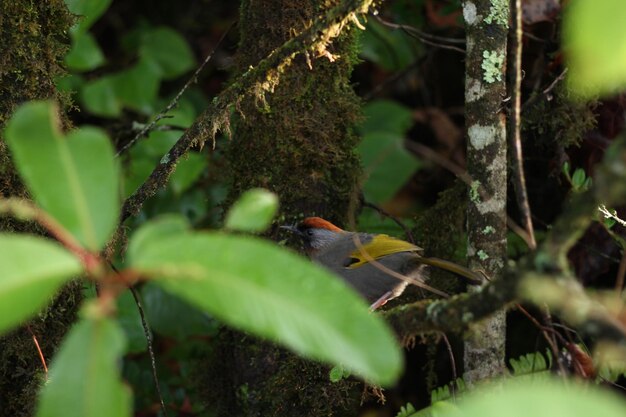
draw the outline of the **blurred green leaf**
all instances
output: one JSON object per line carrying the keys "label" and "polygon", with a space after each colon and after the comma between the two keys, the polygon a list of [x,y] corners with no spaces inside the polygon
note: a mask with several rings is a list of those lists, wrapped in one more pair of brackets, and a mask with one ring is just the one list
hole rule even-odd
{"label": "blurred green leaf", "polygon": [[[189,127],[196,120],[197,112],[192,102],[188,100],[182,99],[177,106],[167,113],[167,118],[164,118],[157,122],[157,125],[164,125],[185,128]],[[164,102],[158,107],[166,107],[169,101],[163,100]]]}
{"label": "blurred green leaf", "polygon": [[149,323],[154,332],[180,340],[184,340],[190,336],[199,335],[212,335],[216,333],[217,325],[207,314],[189,305],[179,298],[169,294],[153,283],[148,283],[141,289],[141,293]]}
{"label": "blurred green leaf", "polygon": [[123,385],[119,377],[120,360],[125,348],[124,333],[115,321],[103,318],[82,320],[73,327],[61,346],[50,367],[49,380],[44,386],[39,399],[37,417],[131,417],[132,402],[130,390]]}
{"label": "blurred green leaf", "polygon": [[[379,213],[371,209],[366,209],[361,212],[358,219],[359,230],[366,230],[370,233],[385,234],[407,240],[406,231],[393,220],[387,216],[380,215]],[[415,221],[411,219],[401,219],[405,226],[412,230],[415,226]]]}
{"label": "blurred green leaf", "polygon": [[136,64],[130,68],[117,73],[113,76],[114,80],[116,97],[126,106],[134,110],[148,114],[155,112],[156,101],[161,80],[158,67],[146,60],[141,60]]}
{"label": "blurred green leaf", "polygon": [[453,417],[501,417],[505,415],[509,417],[553,417],[557,416],[580,417],[598,416],[607,417],[622,417],[626,408],[626,402],[618,396],[606,390],[602,390],[592,385],[562,380],[552,379],[538,380],[530,379],[518,380],[514,379],[505,382],[497,387],[487,386],[466,395],[463,400],[457,403],[458,409],[443,410],[438,416]]}
{"label": "blurred green leaf", "polygon": [[118,167],[114,159],[112,147],[106,135],[96,128],[86,127],[71,131],[65,138],[61,132],[55,105],[51,102],[38,101],[25,104],[17,110],[8,124],[5,132],[7,141],[19,172],[24,180],[38,205],[51,215],[87,248],[96,251],[101,249],[108,240],[118,221],[119,203]]}
{"label": "blurred green leaf", "polygon": [[74,32],[72,35],[72,46],[65,58],[65,63],[70,70],[77,71],[87,71],[92,70],[102,65],[105,61],[104,56],[94,37],[88,32]]}
{"label": "blurred green leaf", "polygon": [[169,184],[172,190],[176,195],[180,195],[190,187],[200,176],[204,171],[207,166],[207,159],[205,155],[197,152],[188,152],[186,156],[179,161],[175,170],[170,177]]}
{"label": "blurred green leaf", "polygon": [[114,118],[120,116],[122,108],[121,102],[117,96],[115,82],[113,76],[105,76],[86,83],[82,89],[81,100],[86,110],[98,116]]}
{"label": "blurred green leaf", "polygon": [[179,215],[168,214],[153,219],[143,225],[133,234],[126,253],[128,258],[131,262],[135,258],[140,255],[142,248],[149,245],[155,241],[162,240],[190,231],[190,225],[186,219]]}
{"label": "blurred green leaf", "polygon": [[51,298],[62,284],[80,273],[82,268],[78,259],[59,245],[50,241],[32,236],[13,234],[0,234],[0,264],[2,268],[0,275],[0,334],[33,315],[43,307]]}
{"label": "blurred green leaf", "polygon": [[268,228],[278,208],[278,199],[276,195],[266,190],[257,188],[244,192],[229,210],[226,216],[225,225],[226,229],[250,232],[261,232]]}
{"label": "blurred green leaf", "polygon": [[165,27],[159,27],[153,29],[147,30],[142,34],[141,43],[139,50],[140,56],[144,59],[154,61],[160,69],[162,77],[166,79],[170,79],[178,77],[191,69],[195,66],[195,60],[192,52],[186,41],[179,33],[172,29]]}
{"label": "blurred green leaf", "polygon": [[575,189],[579,189],[583,187],[585,183],[586,177],[585,171],[581,168],[577,168],[574,172],[574,173],[572,177],[572,183]]}
{"label": "blurred green leaf", "polygon": [[411,110],[404,106],[393,101],[383,100],[377,100],[369,103],[363,108],[364,117],[364,121],[359,127],[359,131],[363,135],[375,132],[394,133],[399,135],[403,135],[409,130],[413,123],[413,116]]}
{"label": "blurred green leaf", "polygon": [[563,22],[563,49],[566,53],[569,85],[579,94],[584,97],[588,97],[598,94],[609,94],[626,88],[626,32],[623,27],[626,20],[626,10],[623,0],[598,0],[594,1],[572,0],[566,7]]}
{"label": "blurred green leaf", "polygon": [[374,132],[366,134],[363,138],[357,149],[368,177],[364,185],[363,190],[366,200],[378,204],[384,203],[393,197],[412,176],[420,166],[419,161],[405,150],[403,137],[393,133]]}
{"label": "blurred green leaf", "polygon": [[83,17],[78,21],[77,30],[81,32],[86,32],[108,8],[112,0],[64,0],[70,12]]}
{"label": "blurred green leaf", "polygon": [[[140,316],[137,304],[130,290],[126,290],[117,299],[117,313],[116,318],[117,322],[124,332],[127,342],[125,353],[137,353],[146,351],[147,347],[147,342],[144,329],[142,325]],[[145,311],[144,302],[142,305]]]}
{"label": "blurred green leaf", "polygon": [[400,29],[390,29],[373,19],[369,19],[367,23],[366,28],[361,38],[361,50],[360,55],[364,58],[372,62],[389,71],[400,71],[415,61],[419,53],[419,48],[416,41],[410,37]]}
{"label": "blurred green leaf", "polygon": [[158,285],[229,324],[289,347],[302,355],[344,366],[374,383],[389,385],[397,379],[402,369],[402,355],[392,333],[379,316],[370,314],[364,301],[340,280],[307,260],[268,242],[248,236],[235,236],[216,233],[196,233],[157,239],[141,248],[131,262],[133,268],[153,277]]}
{"label": "blurred green leaf", "polygon": [[66,74],[66,75],[59,77],[55,79],[55,84],[58,90],[62,92],[73,93],[80,91],[84,87],[85,81],[83,77],[77,74]]}

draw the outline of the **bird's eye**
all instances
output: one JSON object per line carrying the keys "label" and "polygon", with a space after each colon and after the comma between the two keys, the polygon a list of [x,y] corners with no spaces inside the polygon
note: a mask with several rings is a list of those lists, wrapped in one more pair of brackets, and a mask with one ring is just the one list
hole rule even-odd
{"label": "bird's eye", "polygon": [[313,236],[314,233],[312,229],[308,229],[307,231],[306,229],[306,234],[309,236]]}

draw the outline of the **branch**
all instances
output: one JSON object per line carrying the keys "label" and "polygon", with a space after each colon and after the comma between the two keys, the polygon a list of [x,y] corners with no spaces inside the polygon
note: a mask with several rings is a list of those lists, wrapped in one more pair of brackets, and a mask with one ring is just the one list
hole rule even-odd
{"label": "branch", "polygon": [[164,109],[154,117],[152,121],[144,126],[135,136],[135,137],[126,144],[117,152],[115,156],[119,156],[135,144],[140,139],[145,136],[154,129],[158,122],[166,117],[169,112],[176,106],[184,93],[192,84],[196,82],[200,73],[208,63],[219,46],[230,31],[233,25],[230,25],[226,31],[225,30],[214,48],[205,58],[201,65],[196,70],[182,88]]}
{"label": "branch", "polygon": [[185,132],[177,142],[163,158],[148,178],[124,203],[121,214],[122,222],[130,216],[135,215],[140,211],[144,202],[166,184],[178,161],[193,145],[201,146],[209,138],[215,139],[217,131],[229,132],[230,110],[236,108],[245,96],[253,96],[262,101],[267,92],[272,92],[279,82],[280,75],[290,66],[297,55],[304,54],[308,57],[311,51],[316,57],[325,56],[331,59],[336,58],[325,49],[331,41],[340,34],[343,28],[351,22],[358,24],[357,15],[366,13],[374,0],[346,0],[329,11],[305,30],[273,51],[256,66],[249,69],[237,78],[210,103],[208,107]]}
{"label": "branch", "polygon": [[531,250],[536,250],[536,243],[529,204],[524,173],[520,130],[522,63],[522,11],[521,0],[513,0],[511,10],[512,14],[511,71],[512,77],[510,89],[511,93],[512,108],[508,132],[509,140],[509,147],[511,151],[514,168],[514,188],[524,227],[529,238],[529,246]]}
{"label": "branch", "polygon": [[[544,241],[536,252],[521,259],[516,267],[505,270],[502,278],[490,282],[476,292],[460,294],[445,300],[423,301],[398,307],[382,313],[402,338],[428,332],[465,332],[475,322],[522,298],[530,298],[542,308],[545,298],[540,300],[530,294],[526,283],[549,286],[562,296],[558,299],[568,301],[551,305],[557,312],[575,321],[581,331],[591,336],[626,342],[626,330],[623,324],[607,313],[601,304],[589,298],[583,287],[572,277],[567,259],[567,252],[579,239],[593,220],[599,201],[610,206],[621,205],[626,198],[626,137],[622,137],[606,152],[605,161],[597,168],[594,184],[588,191],[573,196],[563,213],[555,223]],[[584,305],[585,309],[575,308]]]}

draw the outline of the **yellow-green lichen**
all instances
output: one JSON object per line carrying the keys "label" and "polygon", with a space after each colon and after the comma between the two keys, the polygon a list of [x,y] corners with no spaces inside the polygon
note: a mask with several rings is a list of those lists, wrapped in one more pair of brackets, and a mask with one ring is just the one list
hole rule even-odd
{"label": "yellow-green lichen", "polygon": [[509,5],[507,0],[492,0],[489,14],[484,20],[485,23],[491,24],[493,23],[501,25],[508,28],[509,24],[508,22],[509,16]]}
{"label": "yellow-green lichen", "polygon": [[483,51],[483,60],[481,66],[484,72],[483,76],[483,80],[488,83],[492,83],[496,81],[502,81],[502,75],[505,59],[505,55],[503,52],[491,51]]}
{"label": "yellow-green lichen", "polygon": [[495,233],[495,229],[491,226],[489,225],[490,226],[486,226],[482,231],[483,234],[486,235],[490,234]]}
{"label": "yellow-green lichen", "polygon": [[480,202],[480,196],[478,191],[480,186],[481,185],[479,181],[476,180],[471,183],[469,192],[470,194],[470,199],[473,203],[477,203]]}
{"label": "yellow-green lichen", "polygon": [[481,261],[484,261],[489,258],[489,255],[482,249],[477,252],[477,255]]}

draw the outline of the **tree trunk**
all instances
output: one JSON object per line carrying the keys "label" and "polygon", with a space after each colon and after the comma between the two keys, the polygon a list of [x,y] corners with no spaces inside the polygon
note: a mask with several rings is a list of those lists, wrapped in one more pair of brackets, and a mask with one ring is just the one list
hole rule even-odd
{"label": "tree trunk", "polygon": [[[471,188],[467,214],[468,230],[468,254],[470,269],[483,270],[490,279],[499,279],[505,265],[506,253],[506,218],[507,170],[505,117],[502,108],[506,92],[504,70],[505,66],[509,9],[508,0],[473,0],[464,2],[463,9],[467,35],[465,102],[468,172],[473,180]],[[464,363],[465,372],[464,379],[470,385],[485,379],[497,376],[504,372],[506,316],[504,310],[477,324],[465,344]]]}
{"label": "tree trunk", "polygon": [[[349,83],[349,77],[357,55],[356,30],[345,27],[343,33],[327,50],[337,58],[333,63],[326,57],[298,57],[285,73],[279,74],[280,81],[274,93],[241,102],[234,126],[234,136],[227,152],[232,186],[230,201],[234,200],[241,192],[253,187],[263,187],[278,193],[281,205],[281,222],[318,214],[340,224],[345,224],[356,197],[361,168],[354,150],[358,140],[353,128],[360,114],[359,102]],[[230,331],[224,331],[219,347],[205,374],[209,384],[206,396],[208,406],[220,415],[275,416],[335,416],[352,406],[352,416],[360,398],[362,386],[355,381],[330,382],[327,367],[301,359],[273,345]],[[270,0],[262,2],[247,0],[242,2],[240,23],[241,33],[238,68],[242,71],[253,65],[304,28],[331,5],[313,0]]]}
{"label": "tree trunk", "polygon": [[[0,60],[0,136],[6,123],[17,106],[28,100],[52,98],[62,102],[68,100],[58,96],[53,79],[64,72],[60,65],[67,49],[67,33],[73,21],[63,0],[36,1],[30,0],[1,0],[0,5],[0,36],[2,47]],[[32,416],[36,400],[36,394],[43,380],[43,368],[32,335],[37,337],[45,358],[51,358],[64,335],[74,320],[77,307],[81,299],[81,283],[67,285],[48,309],[25,325],[0,338],[0,414],[8,416]],[[0,138],[0,197],[27,197],[27,193],[12,165],[4,139]],[[9,217],[0,217],[0,232],[22,232],[37,233],[37,227],[17,221]]]}

